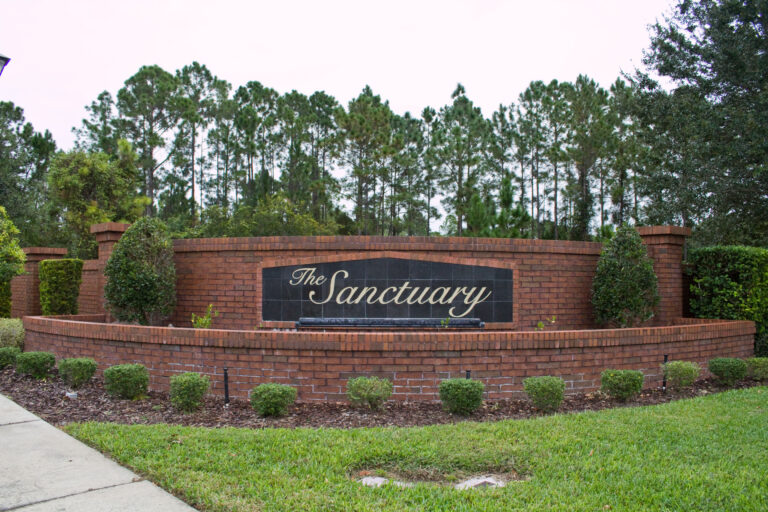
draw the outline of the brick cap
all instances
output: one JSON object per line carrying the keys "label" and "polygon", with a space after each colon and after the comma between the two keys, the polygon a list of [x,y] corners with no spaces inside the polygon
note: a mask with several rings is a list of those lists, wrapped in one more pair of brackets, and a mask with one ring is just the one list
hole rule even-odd
{"label": "brick cap", "polygon": [[115,232],[124,233],[128,228],[132,224],[126,223],[109,222],[107,223],[95,224],[90,227],[90,233],[94,234],[108,232]]}
{"label": "brick cap", "polygon": [[639,226],[635,228],[641,236],[671,235],[674,236],[682,236],[686,237],[691,235],[692,230],[688,227],[674,226],[669,225],[667,226]]}
{"label": "brick cap", "polygon": [[26,247],[22,249],[26,255],[42,255],[62,256],[67,255],[68,249],[64,248],[40,247]]}

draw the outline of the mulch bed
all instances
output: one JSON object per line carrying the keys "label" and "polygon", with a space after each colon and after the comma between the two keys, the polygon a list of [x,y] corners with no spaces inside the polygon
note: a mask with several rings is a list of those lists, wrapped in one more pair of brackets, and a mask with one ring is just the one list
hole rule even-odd
{"label": "mulch bed", "polygon": [[[360,427],[415,426],[455,423],[461,421],[491,421],[527,418],[542,415],[526,399],[486,401],[480,409],[467,418],[453,416],[443,411],[440,403],[412,402],[408,403],[389,401],[381,410],[375,412],[353,407],[346,403],[301,403],[291,406],[286,416],[279,418],[260,418],[245,400],[233,400],[226,406],[222,397],[206,397],[204,407],[196,413],[180,413],[171,406],[167,393],[151,392],[147,398],[134,401],[113,398],[104,391],[102,379],[96,378],[78,390],[76,399],[68,399],[64,393],[71,391],[55,373],[44,381],[19,375],[11,367],[0,371],[0,392],[53,425],[63,425],[73,422],[95,421],[128,424],[155,424],[159,423],[211,427],[286,428],[307,427],[352,428]],[[636,399],[626,403],[618,402],[599,392],[567,396],[560,409],[561,413],[605,409],[614,407],[651,405],[723,391],[713,380],[698,380],[693,388],[679,393],[645,390]],[[750,387],[759,384],[746,380],[737,384],[737,388]]]}

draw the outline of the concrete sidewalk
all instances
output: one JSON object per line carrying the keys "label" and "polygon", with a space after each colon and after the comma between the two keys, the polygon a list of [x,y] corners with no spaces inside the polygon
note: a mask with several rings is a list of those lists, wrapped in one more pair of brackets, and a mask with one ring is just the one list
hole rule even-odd
{"label": "concrete sidewalk", "polygon": [[58,511],[109,512],[135,511],[194,512],[193,508],[78,441],[19,406],[0,394],[0,511],[47,512]]}

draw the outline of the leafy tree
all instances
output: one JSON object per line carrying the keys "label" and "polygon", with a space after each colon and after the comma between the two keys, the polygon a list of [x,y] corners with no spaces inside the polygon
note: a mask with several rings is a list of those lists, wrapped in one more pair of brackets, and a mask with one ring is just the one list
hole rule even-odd
{"label": "leafy tree", "polygon": [[83,151],[94,152],[101,152],[114,156],[117,152],[118,141],[120,137],[120,128],[124,120],[117,119],[115,115],[115,103],[111,94],[107,91],[103,91],[90,105],[85,107],[89,115],[89,119],[82,119],[82,127],[71,129],[76,137],[75,148]]}
{"label": "leafy tree", "polygon": [[0,318],[9,318],[11,313],[11,279],[16,276],[24,273],[24,264],[27,257],[19,245],[17,236],[19,231],[9,217],[4,207],[0,205]]}

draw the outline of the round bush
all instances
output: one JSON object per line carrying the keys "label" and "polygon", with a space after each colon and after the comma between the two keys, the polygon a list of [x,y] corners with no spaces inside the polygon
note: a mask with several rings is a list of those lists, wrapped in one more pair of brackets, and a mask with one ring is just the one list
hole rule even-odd
{"label": "round bush", "polygon": [[252,390],[250,399],[252,407],[262,416],[281,416],[285,414],[287,407],[295,402],[297,395],[296,389],[290,386],[276,383],[266,383],[258,386]]}
{"label": "round bush", "polygon": [[393,385],[390,380],[373,376],[369,377],[360,377],[352,378],[347,381],[347,395],[350,401],[354,405],[364,405],[373,410],[377,410],[388,400],[392,393],[393,389]]}
{"label": "round bush", "polygon": [[44,260],[39,263],[39,273],[40,283],[39,287],[42,315],[69,315],[78,313],[78,299],[82,276],[83,261],[79,259],[60,259],[56,260]]}
{"label": "round bush", "polygon": [[22,352],[16,347],[0,347],[0,370],[10,366],[15,366],[17,356]]}
{"label": "round bush", "polygon": [[708,366],[709,371],[725,386],[731,386],[746,376],[747,372],[747,363],[743,360],[735,358],[714,358],[709,361]]}
{"label": "round bush", "polygon": [[524,390],[533,403],[536,408],[546,413],[554,412],[558,409],[564,398],[565,383],[563,379],[559,377],[549,376],[543,376],[539,377],[530,377],[523,380]]}
{"label": "round bush", "polygon": [[640,393],[643,385],[643,376],[642,372],[634,370],[621,370],[607,369],[601,373],[601,390],[617,400],[626,401]]}
{"label": "round bush", "polygon": [[455,378],[444,380],[440,383],[439,390],[439,396],[445,410],[451,413],[461,415],[469,415],[478,409],[482,404],[482,397],[484,390],[484,384],[476,380]]}
{"label": "round bush", "polygon": [[149,379],[149,374],[147,368],[140,364],[124,364],[112,366],[104,371],[104,386],[108,393],[114,396],[125,399],[137,399],[147,394]]}
{"label": "round bush", "polygon": [[750,379],[761,381],[768,380],[768,357],[756,357],[754,358],[747,359],[747,375]]}
{"label": "round bush", "polygon": [[22,350],[24,346],[25,332],[22,321],[21,319],[12,319],[0,318],[0,347],[15,347]]}
{"label": "round bush", "polygon": [[49,352],[32,352],[25,352],[19,353],[16,357],[16,369],[19,373],[32,376],[38,379],[46,378],[55,365],[55,355]]}
{"label": "round bush", "polygon": [[202,376],[197,373],[190,372],[171,377],[170,382],[170,400],[174,407],[184,412],[193,412],[201,407],[204,396],[209,389],[210,381],[208,376]]}
{"label": "round bush", "polygon": [[132,224],[116,244],[105,268],[106,279],[105,296],[109,309],[118,320],[130,322],[137,322],[143,325],[158,325],[172,313],[176,300],[176,279],[172,244],[164,224],[158,219],[145,217]]}
{"label": "round bush", "polygon": [[93,376],[97,368],[97,363],[91,358],[68,358],[60,361],[58,366],[59,368],[59,375],[68,385],[74,389],[79,388],[90,380]]}
{"label": "round bush", "polygon": [[697,363],[685,361],[671,361],[661,365],[668,385],[671,390],[680,390],[684,388],[691,387],[700,374],[701,368]]}
{"label": "round bush", "polygon": [[653,269],[653,261],[648,257],[646,248],[636,230],[629,226],[618,227],[616,234],[604,247],[599,259],[593,282],[592,295],[592,303],[598,324],[622,327],[631,327],[650,319],[659,300],[657,289],[657,279]]}

